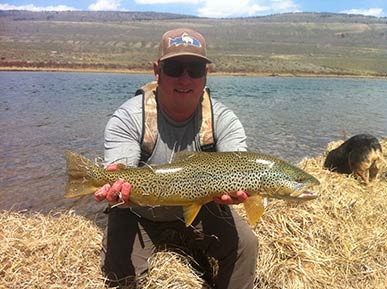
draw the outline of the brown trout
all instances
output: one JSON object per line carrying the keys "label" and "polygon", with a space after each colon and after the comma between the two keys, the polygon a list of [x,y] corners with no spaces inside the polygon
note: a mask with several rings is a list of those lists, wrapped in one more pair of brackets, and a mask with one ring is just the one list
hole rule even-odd
{"label": "brown trout", "polygon": [[237,191],[242,190],[247,192],[249,196],[244,203],[249,224],[255,224],[263,214],[264,208],[261,197],[268,197],[295,200],[311,200],[319,196],[307,190],[311,187],[320,183],[317,179],[299,168],[272,156],[251,152],[185,152],[177,153],[173,162],[169,164],[130,168],[123,165],[117,171],[107,171],[82,156],[66,150],[68,180],[65,197],[75,197],[93,193],[106,183],[112,184],[119,179],[123,179],[131,184],[130,202],[140,206],[182,206],[185,222],[187,226],[191,224],[200,210],[201,206],[213,200],[214,196],[220,196],[225,192],[235,195]]}

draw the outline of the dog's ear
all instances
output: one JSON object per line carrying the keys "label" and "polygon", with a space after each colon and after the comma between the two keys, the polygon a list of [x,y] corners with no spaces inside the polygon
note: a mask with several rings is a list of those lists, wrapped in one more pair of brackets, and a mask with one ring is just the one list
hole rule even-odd
{"label": "dog's ear", "polygon": [[379,170],[377,166],[376,162],[373,162],[369,169],[369,181],[371,181],[375,179],[377,177]]}
{"label": "dog's ear", "polygon": [[381,167],[387,165],[386,159],[385,161],[382,151],[380,146],[380,149],[373,150],[373,152],[371,156],[372,164],[369,169],[369,171],[370,181],[376,178],[379,171],[379,167]]}

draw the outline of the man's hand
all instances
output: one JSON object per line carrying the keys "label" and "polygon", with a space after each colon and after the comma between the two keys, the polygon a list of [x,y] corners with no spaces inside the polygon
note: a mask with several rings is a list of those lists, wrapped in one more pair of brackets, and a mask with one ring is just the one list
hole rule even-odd
{"label": "man's hand", "polygon": [[236,193],[236,197],[230,196],[230,195],[226,193],[224,194],[220,197],[214,197],[214,201],[219,204],[224,204],[228,205],[233,204],[239,204],[245,201],[248,197],[247,193],[244,191],[241,190]]}
{"label": "man's hand", "polygon": [[[118,180],[111,186],[110,184],[106,184],[95,192],[94,194],[95,200],[99,202],[105,200],[105,199],[109,202],[128,202],[130,196],[131,184],[122,180]],[[118,165],[117,164],[114,164],[107,166],[106,170],[109,171],[114,171],[118,169]]]}

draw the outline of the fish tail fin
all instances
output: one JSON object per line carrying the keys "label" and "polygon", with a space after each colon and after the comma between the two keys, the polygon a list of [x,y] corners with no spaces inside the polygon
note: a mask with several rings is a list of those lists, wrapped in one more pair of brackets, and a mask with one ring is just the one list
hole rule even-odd
{"label": "fish tail fin", "polygon": [[90,172],[100,169],[91,161],[80,155],[70,151],[66,149],[65,156],[67,164],[67,168],[68,180],[66,185],[65,194],[65,198],[77,197],[93,193],[102,186],[98,184],[97,180],[91,176],[90,177]]}
{"label": "fish tail fin", "polygon": [[260,219],[264,213],[264,206],[263,201],[261,196],[257,195],[253,196],[251,196],[246,199],[243,204],[244,204],[245,209],[248,221],[250,225],[255,225]]}

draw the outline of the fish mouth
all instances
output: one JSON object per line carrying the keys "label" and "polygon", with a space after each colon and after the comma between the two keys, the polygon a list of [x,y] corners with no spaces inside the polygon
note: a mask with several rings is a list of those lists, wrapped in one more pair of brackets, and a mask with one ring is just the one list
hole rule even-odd
{"label": "fish mouth", "polygon": [[308,186],[306,186],[302,185],[298,187],[298,189],[294,191],[294,192],[290,194],[290,197],[295,199],[298,200],[311,200],[315,199],[319,197],[319,195],[311,191],[307,190],[308,189],[316,184],[312,184]]}
{"label": "fish mouth", "polygon": [[290,201],[306,201],[315,199],[319,197],[319,195],[318,194],[308,190],[305,190],[305,188],[301,188],[303,189],[293,191],[292,193],[283,195],[269,195],[266,197],[273,197],[278,199],[282,199]]}
{"label": "fish mouth", "polygon": [[306,191],[302,191],[298,193],[298,195],[294,196],[297,198],[295,199],[304,200],[311,200],[315,199],[319,197],[319,195],[313,192],[305,190]]}

